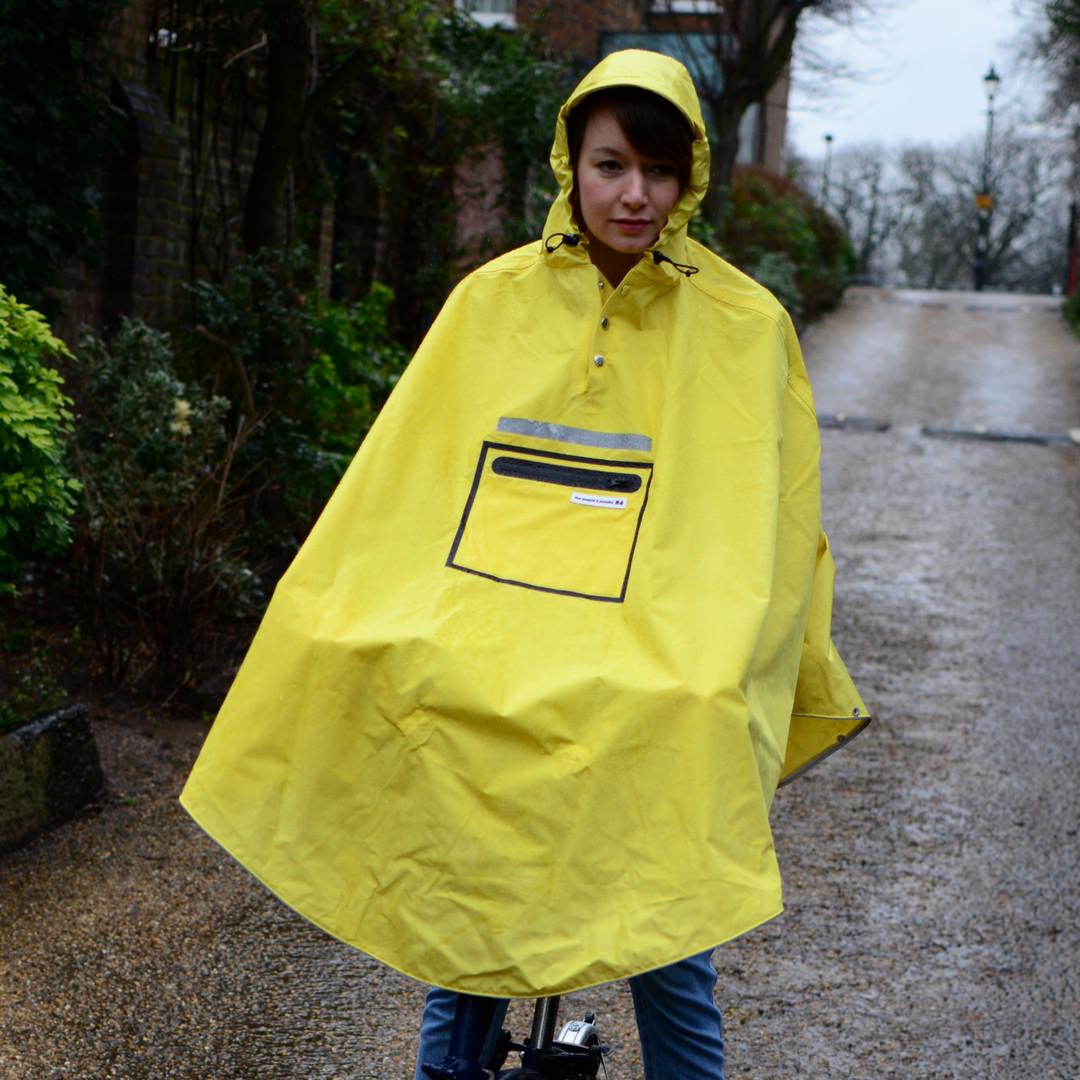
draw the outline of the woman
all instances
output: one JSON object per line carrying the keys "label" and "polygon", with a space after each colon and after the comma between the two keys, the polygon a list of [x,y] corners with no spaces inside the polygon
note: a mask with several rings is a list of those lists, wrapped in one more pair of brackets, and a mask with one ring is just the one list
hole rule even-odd
{"label": "woman", "polygon": [[[442,990],[510,998],[554,994],[632,976],[650,1080],[721,1076],[722,1046],[707,951],[776,915],[783,905],[767,812],[777,783],[824,756],[866,723],[865,709],[829,639],[833,564],[820,527],[817,430],[807,378],[789,318],[768,293],[685,235],[708,182],[708,148],[694,86],[680,63],[636,49],[608,56],[579,85],[559,114],[551,162],[561,188],[541,241],[509,253],[471,274],[453,293],[276,594],[181,799],[200,824],[283,899],[331,933]],[[425,1020],[425,1055],[445,1045],[452,995],[433,993]]]}

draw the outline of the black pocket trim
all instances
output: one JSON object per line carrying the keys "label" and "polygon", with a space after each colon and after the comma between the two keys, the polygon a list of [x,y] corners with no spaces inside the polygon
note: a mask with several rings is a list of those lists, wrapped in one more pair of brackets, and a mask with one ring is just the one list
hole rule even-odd
{"label": "black pocket trim", "polygon": [[619,472],[611,472],[560,465],[526,458],[501,456],[494,459],[491,471],[500,475],[576,488],[623,493],[637,492],[641,486],[641,475]]}
{"label": "black pocket trim", "polygon": [[[648,502],[653,466],[651,461],[614,461],[524,448],[511,445],[485,441],[482,445],[468,498],[445,565],[450,568],[501,583],[564,596],[611,603],[625,602],[631,568],[643,518]],[[636,470],[645,478],[645,490],[627,557],[626,568],[619,593],[615,595],[595,594],[541,585],[525,581],[502,577],[457,562],[456,558],[483,474],[489,451],[504,451],[518,456],[512,460],[537,459],[572,462],[578,465],[602,466],[607,469]],[[567,471],[597,474],[591,470],[579,469],[570,466]],[[633,490],[640,488],[640,483]]]}

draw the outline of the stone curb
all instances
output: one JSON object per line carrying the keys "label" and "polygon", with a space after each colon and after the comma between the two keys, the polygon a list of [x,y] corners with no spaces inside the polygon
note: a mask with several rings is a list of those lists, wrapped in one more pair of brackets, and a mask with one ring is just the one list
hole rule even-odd
{"label": "stone curb", "polygon": [[0,736],[0,853],[18,847],[39,833],[69,819],[104,792],[104,777],[86,706],[77,704],[37,718],[19,728]]}

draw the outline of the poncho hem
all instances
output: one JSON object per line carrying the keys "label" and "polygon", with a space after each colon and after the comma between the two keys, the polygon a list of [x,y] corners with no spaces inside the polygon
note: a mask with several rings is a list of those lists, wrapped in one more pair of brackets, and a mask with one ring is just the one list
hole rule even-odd
{"label": "poncho hem", "polygon": [[[693,947],[669,959],[608,977],[582,982],[575,982],[521,992],[499,990],[485,991],[472,985],[462,986],[424,976],[357,942],[351,941],[305,910],[273,886],[240,855],[219,838],[226,829],[210,830],[203,815],[192,807],[185,791],[178,797],[182,807],[211,840],[250,874],[273,896],[304,920],[316,926],[329,936],[383,964],[402,975],[423,984],[454,992],[467,993],[474,996],[523,1000],[582,991],[663,968],[735,940],[784,913],[784,902],[768,908],[766,914],[756,917],[741,928],[725,935],[708,944]],[[209,801],[207,794],[200,786],[198,791]],[[595,965],[589,964],[587,970],[593,969]]]}

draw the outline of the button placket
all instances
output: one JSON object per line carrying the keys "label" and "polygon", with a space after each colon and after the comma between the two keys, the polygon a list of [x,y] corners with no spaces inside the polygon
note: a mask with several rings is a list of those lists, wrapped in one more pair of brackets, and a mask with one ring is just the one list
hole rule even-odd
{"label": "button placket", "polygon": [[[611,321],[608,312],[612,307],[623,290],[620,286],[615,286],[608,292],[606,283],[602,278],[597,282],[601,297],[601,311],[599,321],[599,331],[603,332],[609,329]],[[603,368],[609,363],[610,357],[604,352],[598,350],[593,354],[592,363],[595,369]],[[604,348],[600,341],[596,339],[593,349]]]}

